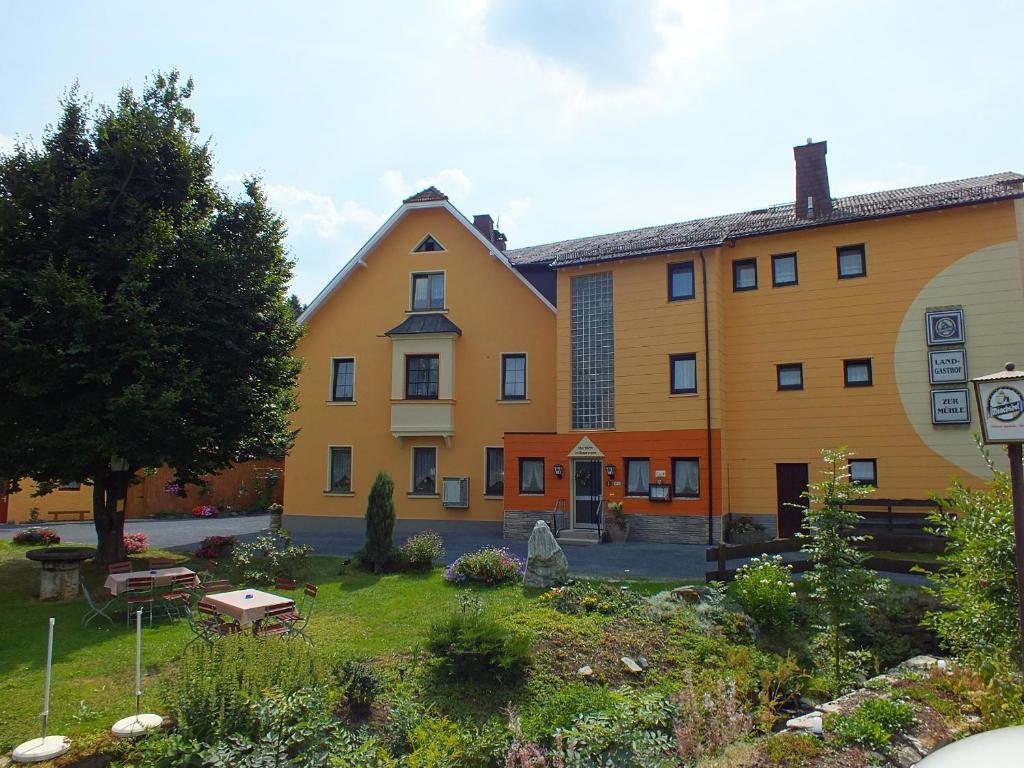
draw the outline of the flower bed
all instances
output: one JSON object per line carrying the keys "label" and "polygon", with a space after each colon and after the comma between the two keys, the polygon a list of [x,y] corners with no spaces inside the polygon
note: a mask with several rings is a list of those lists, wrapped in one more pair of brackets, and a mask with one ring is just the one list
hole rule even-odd
{"label": "flower bed", "polygon": [[446,568],[444,578],[450,582],[475,581],[490,584],[499,584],[517,580],[522,577],[525,570],[525,562],[505,548],[485,547],[476,551],[462,555]]}
{"label": "flower bed", "polygon": [[133,533],[123,535],[124,548],[127,554],[139,554],[148,550],[148,541],[145,533]]}
{"label": "flower bed", "polygon": [[192,508],[192,516],[198,518],[212,518],[218,516],[218,507],[211,505],[207,505],[200,504]]}
{"label": "flower bed", "polygon": [[59,544],[61,540],[59,535],[52,530],[47,528],[32,527],[14,534],[13,542],[17,544],[28,545],[37,545],[41,544],[47,546]]}
{"label": "flower bed", "polygon": [[212,559],[216,559],[224,556],[230,553],[233,548],[237,543],[237,538],[234,536],[223,536],[215,535],[204,539],[194,554],[197,558]]}

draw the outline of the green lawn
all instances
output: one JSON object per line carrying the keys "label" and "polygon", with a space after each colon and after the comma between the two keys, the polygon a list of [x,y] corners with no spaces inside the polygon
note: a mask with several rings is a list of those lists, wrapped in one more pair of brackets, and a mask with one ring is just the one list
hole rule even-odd
{"label": "green lawn", "polygon": [[[87,608],[84,599],[62,603],[41,603],[33,597],[38,588],[38,565],[23,556],[29,548],[0,541],[0,608],[4,617],[3,652],[0,658],[0,749],[5,750],[37,733],[41,708],[47,617],[56,617],[50,732],[74,736],[104,733],[117,719],[133,712],[134,633],[125,627],[123,612],[112,625],[99,618],[82,630],[79,623]],[[359,572],[339,574],[341,557],[311,557],[307,579],[321,587],[310,631],[319,653],[364,656],[387,660],[408,654],[421,643],[429,623],[458,605],[459,596],[471,590],[500,615],[510,617],[529,611],[533,624],[557,621],[553,611],[537,607],[535,598],[519,587],[453,587],[443,580],[440,569],[421,575],[400,574],[376,576]],[[157,613],[153,628],[143,625],[144,688],[148,709],[159,711],[159,675],[171,673],[190,634],[184,621],[171,623]],[[88,564],[83,568],[86,584],[99,586],[106,576],[98,567]],[[207,562],[194,562],[179,553],[152,550],[138,560],[153,555],[168,555],[200,571]],[[650,594],[667,585],[639,582],[634,588]]]}

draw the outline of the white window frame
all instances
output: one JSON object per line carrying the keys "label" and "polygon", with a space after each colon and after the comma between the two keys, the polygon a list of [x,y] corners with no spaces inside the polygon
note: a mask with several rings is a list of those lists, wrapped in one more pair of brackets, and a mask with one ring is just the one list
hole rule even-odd
{"label": "white window frame", "polygon": [[[439,498],[438,485],[440,475],[439,468],[439,454],[437,446],[429,445],[412,445],[409,454],[410,469],[409,480],[410,478],[408,496],[414,498]],[[428,493],[415,490],[415,472],[416,468],[415,463],[416,450],[432,450],[434,453],[434,490]]]}
{"label": "white window frame", "polygon": [[[329,385],[329,392],[328,403],[336,405],[356,405],[356,388],[357,364],[355,355],[339,355],[330,358],[329,375],[330,380]],[[351,400],[338,400],[334,398],[335,384],[335,375],[336,363],[341,360],[352,360],[352,391],[353,395]]]}
{"label": "white window frame", "polygon": [[[354,447],[351,445],[342,445],[332,444],[328,446],[327,455],[327,466],[326,477],[327,481],[324,493],[325,495],[346,497],[355,495],[354,470]],[[350,460],[350,487],[349,491],[336,491],[332,490],[332,465],[333,451],[336,449],[348,449]]]}

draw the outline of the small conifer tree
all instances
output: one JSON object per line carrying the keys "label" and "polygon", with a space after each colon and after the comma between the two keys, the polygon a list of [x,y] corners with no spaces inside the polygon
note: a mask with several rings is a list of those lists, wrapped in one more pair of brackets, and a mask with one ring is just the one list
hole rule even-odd
{"label": "small conifer tree", "polygon": [[390,558],[393,548],[393,535],[395,516],[393,500],[394,482],[386,472],[380,470],[373,484],[369,497],[366,515],[366,540],[363,560],[368,565],[372,565],[375,573],[379,573]]}

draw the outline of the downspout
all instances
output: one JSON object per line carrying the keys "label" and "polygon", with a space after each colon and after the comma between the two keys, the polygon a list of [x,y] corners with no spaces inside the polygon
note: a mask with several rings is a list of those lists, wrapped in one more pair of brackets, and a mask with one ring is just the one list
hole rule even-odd
{"label": "downspout", "polygon": [[708,284],[705,254],[703,248],[699,252],[702,269],[702,289],[704,324],[705,359],[706,417],[706,432],[709,480],[708,485],[708,546],[714,546],[713,525],[714,503],[715,499],[714,486],[714,464],[712,433],[712,403],[710,353],[710,335],[707,288]]}

